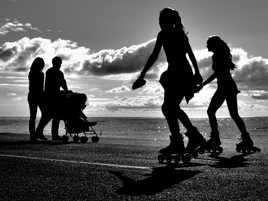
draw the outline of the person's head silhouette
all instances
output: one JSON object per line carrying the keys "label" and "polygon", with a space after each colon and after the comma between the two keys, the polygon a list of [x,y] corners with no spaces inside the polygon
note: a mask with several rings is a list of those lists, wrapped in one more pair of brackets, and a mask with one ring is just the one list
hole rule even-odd
{"label": "person's head silhouette", "polygon": [[33,71],[42,71],[45,65],[43,58],[40,57],[36,57],[31,65],[30,70]]}
{"label": "person's head silhouette", "polygon": [[213,35],[209,37],[207,41],[207,45],[208,51],[214,52],[218,51],[218,50],[222,45],[223,47],[223,41],[220,37],[216,35]]}
{"label": "person's head silhouette", "polygon": [[214,55],[220,56],[224,60],[229,62],[229,65],[230,69],[234,69],[235,67],[235,66],[232,62],[232,57],[231,52],[229,47],[225,41],[221,39],[221,37],[217,35],[213,35],[209,37],[207,41],[207,45],[208,51],[210,51],[214,53]]}
{"label": "person's head silhouette", "polygon": [[60,69],[62,63],[62,59],[59,57],[57,56],[52,59],[52,63],[53,67],[59,68]]}
{"label": "person's head silhouette", "polygon": [[170,8],[165,8],[160,11],[159,19],[159,23],[161,30],[165,31],[172,30],[174,28],[180,29],[182,30],[184,29],[183,25],[181,21],[181,18],[177,10]]}

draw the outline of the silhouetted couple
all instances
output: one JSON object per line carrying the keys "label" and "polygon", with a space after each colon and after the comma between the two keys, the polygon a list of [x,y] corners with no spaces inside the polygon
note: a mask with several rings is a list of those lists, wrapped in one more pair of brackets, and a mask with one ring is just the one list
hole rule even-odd
{"label": "silhouetted couple", "polygon": [[[231,76],[230,71],[234,66],[231,60],[231,56],[229,48],[222,40],[218,41],[219,37],[211,37],[208,41],[208,50],[214,52],[212,69],[216,72],[208,80],[202,83],[202,78],[199,71],[196,59],[194,55],[186,34],[178,11],[170,8],[165,8],[160,12],[159,23],[161,30],[158,34],[153,51],[140,74],[140,75],[131,88],[135,89],[145,84],[144,78],[146,73],[154,63],[158,57],[160,51],[163,46],[165,52],[168,64],[168,69],[160,76],[160,82],[164,89],[164,101],[162,107],[162,111],[167,121],[171,135],[170,138],[170,144],[159,152],[163,154],[180,154],[191,153],[199,147],[207,146],[206,141],[195,126],[194,127],[186,113],[179,106],[184,97],[188,103],[196,91],[200,90],[204,85],[216,78],[218,79],[218,88],[211,101],[208,111],[209,119],[212,131],[210,142],[216,139],[219,144],[217,121],[215,115],[216,111],[226,99],[231,116],[237,124],[242,134],[242,141],[245,141],[253,146],[253,144],[242,120],[238,115],[237,102],[236,96],[238,92],[236,85]],[[185,148],[178,121],[179,120],[187,130],[185,134],[189,140]],[[194,75],[191,66],[188,61],[186,55],[188,55],[194,68]]]}
{"label": "silhouetted couple", "polygon": [[[54,57],[52,60],[52,67],[47,70],[45,80],[45,86],[44,83],[44,74],[42,71],[45,64],[43,58],[37,57],[33,62],[31,66],[28,78],[29,80],[29,89],[28,100],[30,111],[29,129],[30,135],[30,140],[34,142],[39,139],[43,140],[47,140],[43,133],[44,128],[52,118],[52,126],[51,130],[52,136],[52,140],[61,140],[58,133],[60,118],[57,113],[58,110],[61,104],[61,87],[64,91],[68,91],[68,89],[65,78],[63,72],[59,69],[61,68],[62,60],[60,57]],[[41,112],[41,118],[39,122],[38,126],[35,130],[35,122],[38,106]]]}

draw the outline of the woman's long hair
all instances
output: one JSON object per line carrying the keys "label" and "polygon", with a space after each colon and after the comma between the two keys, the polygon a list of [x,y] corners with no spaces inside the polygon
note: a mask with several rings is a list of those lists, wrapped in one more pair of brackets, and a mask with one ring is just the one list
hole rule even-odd
{"label": "woman's long hair", "polygon": [[159,23],[161,24],[170,23],[168,24],[173,24],[175,29],[176,29],[183,32],[186,36],[187,32],[186,34],[184,27],[182,23],[181,18],[178,11],[174,9],[170,8],[165,8],[160,11],[159,19]]}
{"label": "woman's long hair", "polygon": [[207,45],[212,49],[213,49],[214,54],[219,56],[228,62],[228,67],[232,70],[236,67],[234,63],[232,61],[232,55],[229,47],[226,42],[222,40],[219,36],[215,35],[211,36],[210,36],[207,41]]}
{"label": "woman's long hair", "polygon": [[43,58],[39,57],[36,57],[31,65],[30,70],[30,71],[34,72],[33,71],[37,72],[35,71],[40,71],[44,68],[45,64]]}

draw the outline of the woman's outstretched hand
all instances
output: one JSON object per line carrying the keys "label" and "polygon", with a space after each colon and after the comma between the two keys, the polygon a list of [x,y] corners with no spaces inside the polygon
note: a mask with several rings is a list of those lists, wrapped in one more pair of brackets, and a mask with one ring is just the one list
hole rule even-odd
{"label": "woman's outstretched hand", "polygon": [[140,77],[133,83],[132,88],[132,90],[134,90],[141,87],[146,84],[146,81],[141,77]]}

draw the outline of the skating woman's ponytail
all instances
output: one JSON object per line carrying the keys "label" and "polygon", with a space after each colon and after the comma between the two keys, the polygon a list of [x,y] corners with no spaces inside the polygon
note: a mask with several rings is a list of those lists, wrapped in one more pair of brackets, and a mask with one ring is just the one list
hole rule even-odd
{"label": "skating woman's ponytail", "polygon": [[175,28],[183,32],[184,32],[185,35],[187,35],[187,32],[186,34],[185,29],[182,23],[181,18],[178,11],[177,10],[173,10],[174,16],[174,22]]}
{"label": "skating woman's ponytail", "polygon": [[160,27],[162,23],[163,24],[172,24],[174,28],[178,30],[183,32],[185,35],[184,27],[181,21],[181,18],[177,10],[170,8],[165,8],[160,11],[159,19]]}

